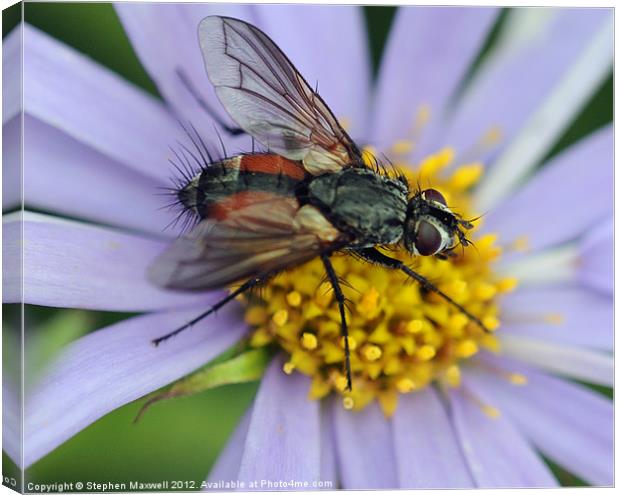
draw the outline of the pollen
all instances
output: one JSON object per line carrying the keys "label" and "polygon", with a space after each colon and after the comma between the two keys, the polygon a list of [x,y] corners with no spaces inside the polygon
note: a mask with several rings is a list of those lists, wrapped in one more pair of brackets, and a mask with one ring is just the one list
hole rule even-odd
{"label": "pollen", "polygon": [[519,373],[510,373],[509,376],[509,380],[511,384],[516,385],[526,385],[527,383],[527,377]]}
{"label": "pollen", "polygon": [[550,313],[545,315],[544,320],[546,323],[554,325],[560,325],[564,323],[565,319],[564,315],[563,315],[559,313]]}
{"label": "pollen", "polygon": [[[355,413],[376,401],[385,415],[390,416],[396,409],[401,394],[414,394],[432,385],[466,390],[461,378],[462,369],[476,363],[475,356],[482,351],[502,352],[496,331],[501,332],[500,299],[518,286],[518,280],[495,272],[494,267],[504,252],[494,233],[476,234],[476,227],[466,233],[476,247],[455,248],[453,257],[443,260],[433,257],[413,256],[400,247],[392,245],[385,253],[406,263],[481,321],[491,333],[486,332],[463,313],[434,293],[406,280],[403,274],[361,261],[344,252],[334,254],[331,259],[339,278],[346,303],[345,309],[350,357],[351,386],[349,390],[345,365],[346,349],[337,302],[320,259],[315,259],[272,278],[261,293],[246,297],[245,322],[253,328],[248,343],[253,347],[269,346],[289,356],[282,372],[289,374],[300,373],[311,377],[309,397],[317,401],[333,394],[341,398],[342,407]],[[464,219],[476,218],[481,213],[474,210],[470,189],[482,176],[484,168],[482,163],[455,164],[456,154],[453,148],[445,147],[413,164],[396,163],[412,185],[419,184],[437,189]],[[411,143],[399,140],[391,149],[403,159],[411,148]],[[526,384],[524,375],[506,373],[505,379],[516,385]],[[497,417],[500,411],[478,401],[479,408],[489,417]],[[364,159],[373,164],[374,150],[364,150]],[[559,315],[550,315],[546,318],[555,321]]]}
{"label": "pollen", "polygon": [[396,154],[400,155],[404,155],[409,153],[413,150],[414,146],[413,141],[401,140],[394,143],[391,149]]}
{"label": "pollen", "polygon": [[304,348],[308,350],[313,350],[317,348],[318,344],[318,340],[316,336],[314,334],[310,333],[303,333],[302,336],[302,341],[301,343]]}
{"label": "pollen", "polygon": [[293,307],[297,307],[301,305],[302,297],[300,293],[294,290],[294,291],[289,292],[286,297],[288,304]]}
{"label": "pollen", "polygon": [[381,356],[382,355],[382,351],[380,347],[376,345],[369,345],[364,348],[362,352],[364,357],[369,361],[374,361],[378,360]]}
{"label": "pollen", "polygon": [[282,327],[287,323],[289,315],[288,311],[285,309],[280,309],[273,314],[272,319],[275,324],[279,327]]}

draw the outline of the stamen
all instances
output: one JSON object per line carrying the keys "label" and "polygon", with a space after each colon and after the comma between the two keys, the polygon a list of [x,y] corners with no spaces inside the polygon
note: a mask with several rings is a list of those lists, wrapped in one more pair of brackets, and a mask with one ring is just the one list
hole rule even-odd
{"label": "stamen", "polygon": [[363,351],[362,351],[365,358],[369,361],[375,361],[379,359],[382,355],[382,351],[380,347],[376,345],[368,345],[364,347]]}
{"label": "stamen", "polygon": [[285,374],[290,375],[291,375],[295,368],[295,366],[292,362],[288,361],[283,366],[283,370]]}
{"label": "stamen", "polygon": [[422,130],[426,126],[429,121],[431,117],[431,109],[429,105],[424,103],[425,104],[421,104],[416,113],[412,131],[413,136],[417,138]]}
{"label": "stamen", "polygon": [[316,336],[316,335],[309,333],[303,333],[302,336],[302,342],[301,342],[303,347],[308,350],[313,350],[317,348],[318,344],[318,340]]}
{"label": "stamen", "polygon": [[482,400],[467,388],[462,386],[463,393],[466,399],[467,399],[474,403],[485,415],[491,419],[495,419],[499,418],[501,414],[499,409],[482,401]]}
{"label": "stamen", "polygon": [[416,388],[415,382],[409,378],[405,377],[400,379],[396,382],[396,386],[399,392],[405,394],[403,393],[408,393],[412,391]]}
{"label": "stamen", "polygon": [[352,398],[350,397],[344,397],[342,401],[342,402],[344,409],[349,410],[353,409],[354,405],[354,402]]}
{"label": "stamen", "polygon": [[502,128],[498,125],[490,127],[472,146],[463,153],[462,158],[463,161],[473,161],[478,159],[498,145],[503,138],[503,133]]}
{"label": "stamen", "polygon": [[471,163],[473,164],[459,166],[459,167],[452,175],[449,181],[450,186],[460,191],[465,191],[477,183],[482,175],[483,169],[482,163]]}
{"label": "stamen", "polygon": [[292,306],[293,307],[297,307],[301,304],[302,300],[302,297],[300,293],[294,290],[294,291],[289,292],[286,297],[288,304]]}
{"label": "stamen", "polygon": [[508,252],[527,252],[531,249],[529,237],[524,235],[519,237],[515,239],[509,244],[503,248]]}
{"label": "stamen", "polygon": [[285,309],[281,309],[277,311],[276,311],[272,317],[273,322],[277,325],[277,326],[282,327],[287,323],[289,315],[288,311]]}
{"label": "stamen", "polygon": [[406,155],[412,151],[414,147],[414,143],[412,141],[404,140],[399,141],[395,142],[391,149],[395,154],[400,155]]}
{"label": "stamen", "polygon": [[482,368],[488,372],[500,377],[505,380],[514,385],[521,386],[525,386],[528,382],[527,377],[520,373],[515,372],[511,372],[492,364],[482,361],[476,363],[476,367]]}
{"label": "stamen", "polygon": [[457,365],[453,365],[448,367],[444,375],[444,380],[447,385],[452,388],[456,388],[460,386],[461,382],[461,374],[460,369]]}
{"label": "stamen", "polygon": [[505,314],[504,319],[507,323],[514,324],[538,324],[561,325],[565,323],[565,316],[560,313],[552,313],[554,312],[537,314],[523,312],[518,314]]}

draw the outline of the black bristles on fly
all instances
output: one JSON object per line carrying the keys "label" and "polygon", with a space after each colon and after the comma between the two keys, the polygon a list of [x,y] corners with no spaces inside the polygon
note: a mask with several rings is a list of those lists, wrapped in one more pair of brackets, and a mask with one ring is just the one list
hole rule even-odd
{"label": "black bristles on fly", "polygon": [[179,121],[180,126],[191,143],[191,147],[178,140],[176,147],[169,147],[173,157],[168,159],[174,170],[170,179],[172,186],[160,188],[160,195],[170,197],[170,201],[162,207],[178,212],[164,229],[175,228],[180,225],[181,234],[191,230],[200,220],[196,210],[197,205],[188,203],[189,196],[184,195],[192,181],[211,165],[224,159],[214,160],[213,154],[198,131],[191,122],[186,125]]}

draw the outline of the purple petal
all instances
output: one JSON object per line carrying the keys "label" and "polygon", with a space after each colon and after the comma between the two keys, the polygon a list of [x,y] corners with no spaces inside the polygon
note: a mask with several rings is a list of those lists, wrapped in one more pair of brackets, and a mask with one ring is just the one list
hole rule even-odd
{"label": "purple petal", "polygon": [[550,487],[557,486],[557,482],[545,464],[515,427],[508,417],[491,418],[482,411],[481,406],[465,395],[463,389],[452,389],[449,394],[455,428],[472,476],[477,486],[484,488],[505,487]]}
{"label": "purple petal", "polygon": [[321,466],[320,470],[321,474],[320,480],[324,482],[330,482],[331,486],[324,486],[323,488],[335,489],[339,485],[338,472],[338,468],[336,456],[336,442],[334,428],[334,424],[331,407],[328,401],[321,401]]}
{"label": "purple petal", "polygon": [[418,110],[424,105],[428,105],[434,120],[441,120],[446,103],[460,82],[470,64],[477,54],[496,17],[498,10],[493,8],[400,7],[397,12],[380,69],[372,138],[381,147],[393,144],[395,140],[410,138],[408,133],[412,127]]}
{"label": "purple petal", "polygon": [[396,470],[396,460],[392,434],[392,425],[385,417],[377,404],[373,403],[361,411],[353,412],[344,409],[339,399],[333,401],[334,426],[341,484],[344,489],[393,489],[398,487],[398,478]]}
{"label": "purple petal", "polygon": [[[250,420],[252,416],[252,407],[246,411],[223,450],[220,454],[207,479],[206,491],[221,490],[227,490],[222,486],[217,486],[218,483],[225,482],[236,481],[240,480],[239,475],[239,471],[244,451],[245,443],[249,428]],[[243,488],[247,489],[247,487],[238,487]]]}
{"label": "purple petal", "polygon": [[5,211],[21,205],[22,201],[22,139],[22,119],[18,116],[3,124],[2,133],[3,142],[2,151],[2,159],[3,163],[2,172],[2,207]]}
{"label": "purple petal", "polygon": [[[311,483],[320,480],[321,452],[321,443],[319,403],[307,398],[310,384],[309,378],[298,373],[288,376],[282,370],[283,359],[276,358],[271,363],[264,375],[254,404],[239,473],[239,479],[244,480],[285,481],[292,480]],[[257,489],[267,490],[276,488],[287,489],[287,486],[265,486],[259,485]]]}
{"label": "purple petal", "polygon": [[542,340],[503,334],[501,340],[503,354],[517,359],[554,374],[603,386],[613,386],[614,376],[614,357],[609,353],[604,353],[585,348],[546,342]]}
{"label": "purple petal", "polygon": [[260,5],[255,8],[257,25],[267,33],[285,53],[312,87],[318,84],[319,93],[333,111],[337,118],[350,122],[349,134],[355,139],[367,138],[365,131],[368,120],[368,109],[370,86],[370,55],[368,50],[366,28],[362,10],[359,6],[275,5]]}
{"label": "purple petal", "polygon": [[610,218],[602,222],[589,233],[582,242],[580,248],[581,253],[579,261],[578,272],[578,277],[583,284],[605,295],[613,296],[613,246],[613,218]]}
{"label": "purple petal", "polygon": [[503,368],[526,375],[528,381],[526,386],[514,386],[492,374],[480,372],[467,374],[467,381],[481,394],[487,396],[506,412],[520,429],[543,454],[590,483],[597,485],[610,486],[613,482],[613,401],[585,387],[538,372],[507,359],[485,356],[485,360]]}
{"label": "purple petal", "polygon": [[19,263],[6,266],[3,274],[4,302],[21,302],[23,282],[25,303],[56,307],[66,307],[115,311],[136,311],[204,305],[211,303],[222,295],[217,292],[206,294],[190,294],[163,290],[152,285],[146,278],[147,267],[165,247],[165,243],[98,227],[27,212],[24,218],[22,243],[22,224],[17,215],[5,220],[3,227],[4,242],[2,255],[9,259],[18,259],[22,247],[24,264],[23,281]]}
{"label": "purple petal", "polygon": [[[613,206],[613,126],[607,126],[567,149],[553,159],[524,186],[511,197],[499,205],[486,216],[484,230],[499,233],[502,243],[509,244],[519,237],[526,236],[532,249],[537,250],[576,238],[596,222],[610,216]],[[575,199],[584,197],[584,191],[587,199],[577,204]]]}
{"label": "purple petal", "polygon": [[533,112],[551,93],[571,65],[611,14],[611,10],[599,9],[549,9],[555,16],[548,27],[528,42],[523,42],[509,53],[501,54],[482,67],[471,87],[465,94],[449,124],[442,131],[441,138],[443,142],[455,147],[459,151],[463,152],[475,145],[490,128],[500,126],[504,144],[513,137]]}
{"label": "purple petal", "polygon": [[546,341],[585,347],[606,351],[613,350],[613,301],[608,297],[577,287],[551,287],[549,288],[534,288],[517,291],[504,297],[502,304],[502,319],[504,323],[501,329],[501,334],[539,338]]}
{"label": "purple petal", "polygon": [[21,78],[22,60],[22,29],[20,24],[11,31],[2,41],[2,73],[3,89],[2,93],[3,111],[3,125],[21,112],[22,98]]}
{"label": "purple petal", "polygon": [[24,99],[26,112],[51,126],[56,127],[79,141],[116,160],[148,176],[165,180],[170,169],[166,162],[169,155],[168,145],[181,135],[181,129],[163,105],[149,95],[127,83],[119,76],[29,25],[24,26]]}
{"label": "purple petal", "polygon": [[401,396],[393,421],[393,431],[400,488],[465,488],[475,486],[465,462],[446,411],[434,389],[428,388],[422,391]]}
{"label": "purple petal", "polygon": [[[217,98],[206,74],[197,36],[198,22],[207,16],[216,14],[239,18],[253,22],[252,6],[240,5],[140,3],[116,3],[114,7],[133,46],[142,63],[153,79],[158,88],[179,119],[185,122],[191,122],[204,138],[208,145],[218,144],[218,139],[214,130],[213,120],[197,103],[196,99],[183,83],[176,71],[182,70],[201,97],[230,125],[236,127],[222,108]],[[222,132],[223,139],[230,152],[249,151],[251,144],[246,136],[234,139]]]}
{"label": "purple petal", "polygon": [[172,230],[164,232],[164,228],[174,219],[174,213],[163,208],[172,198],[161,197],[162,183],[139,173],[111,159],[74,139],[56,128],[48,125],[28,115],[24,116],[24,130],[26,141],[24,160],[24,191],[26,205],[42,209],[51,210],[71,216],[147,232],[162,237],[169,237],[175,234]]}
{"label": "purple petal", "polygon": [[191,329],[154,348],[152,340],[183,324],[195,315],[195,310],[178,312],[151,314],[130,319],[87,335],[66,348],[42,380],[27,397],[25,416],[25,466],[30,465],[90,424],[107,413],[187,374],[208,362],[240,338],[246,328],[233,307],[222,311],[214,318],[203,320]]}

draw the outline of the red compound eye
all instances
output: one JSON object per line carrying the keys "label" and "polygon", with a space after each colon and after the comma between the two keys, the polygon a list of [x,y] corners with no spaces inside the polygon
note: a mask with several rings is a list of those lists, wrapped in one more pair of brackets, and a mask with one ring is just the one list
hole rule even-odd
{"label": "red compound eye", "polygon": [[445,206],[446,206],[446,201],[443,195],[438,191],[434,189],[428,189],[424,191],[423,196],[424,194],[424,199],[437,202]]}
{"label": "red compound eye", "polygon": [[438,229],[430,223],[422,220],[419,224],[415,233],[415,246],[420,255],[426,256],[436,254],[441,247],[442,241],[441,235]]}

